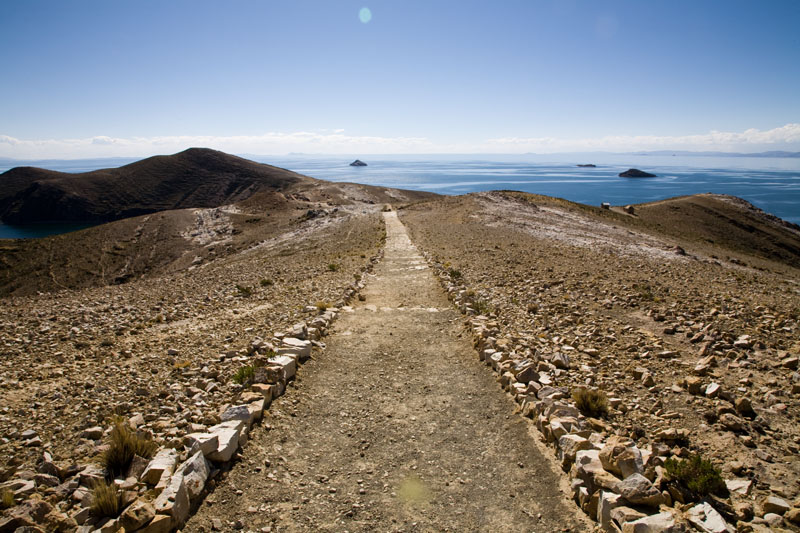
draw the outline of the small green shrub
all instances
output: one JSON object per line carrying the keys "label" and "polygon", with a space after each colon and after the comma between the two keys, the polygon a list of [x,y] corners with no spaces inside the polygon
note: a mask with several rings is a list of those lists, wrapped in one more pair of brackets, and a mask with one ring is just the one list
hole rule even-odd
{"label": "small green shrub", "polygon": [[334,263],[330,263],[327,268],[328,268],[329,271],[334,272],[338,271],[340,267],[339,266],[339,265]]}
{"label": "small green shrub", "polygon": [[261,279],[260,282],[260,286],[264,287],[271,286],[275,283],[270,279]]}
{"label": "small green shrub", "polygon": [[325,301],[317,301],[315,305],[317,309],[319,312],[323,312],[327,310],[331,305],[329,302]]}
{"label": "small green shrub", "polygon": [[472,306],[475,311],[482,315],[487,315],[493,312],[493,308],[491,304],[486,300],[481,298],[477,298],[472,302]]}
{"label": "small green shrub", "polygon": [[7,509],[13,507],[15,503],[14,495],[12,491],[8,489],[4,489],[2,492],[2,495],[0,495],[0,509]]}
{"label": "small green shrub", "polygon": [[151,458],[158,446],[151,439],[142,437],[133,431],[127,421],[121,417],[114,417],[113,426],[110,436],[109,448],[104,453],[102,457],[102,463],[110,477],[115,477],[126,472],[135,454],[145,458]]}
{"label": "small green shrub", "polygon": [[680,459],[670,458],[665,461],[665,468],[667,479],[678,483],[699,497],[721,491],[725,486],[720,470],[714,466],[712,462],[698,454],[686,459]]}
{"label": "small green shrub", "polygon": [[452,268],[448,268],[448,273],[451,279],[455,280],[460,279],[462,278],[462,274],[459,270]]}
{"label": "small green shrub", "polygon": [[245,384],[249,382],[253,379],[255,375],[253,366],[248,365],[239,368],[232,378],[232,382],[239,384]]}
{"label": "small green shrub", "polygon": [[113,518],[119,515],[122,505],[121,494],[114,483],[110,484],[104,481],[99,481],[94,486],[92,492],[92,498],[90,510],[91,514],[96,517],[109,517]]}
{"label": "small green shrub", "polygon": [[577,409],[586,417],[607,417],[609,408],[607,396],[602,391],[585,388],[578,388],[572,391],[572,397],[576,404]]}
{"label": "small green shrub", "polygon": [[236,295],[242,297],[248,297],[252,295],[252,288],[245,286],[244,286],[237,284],[236,287]]}

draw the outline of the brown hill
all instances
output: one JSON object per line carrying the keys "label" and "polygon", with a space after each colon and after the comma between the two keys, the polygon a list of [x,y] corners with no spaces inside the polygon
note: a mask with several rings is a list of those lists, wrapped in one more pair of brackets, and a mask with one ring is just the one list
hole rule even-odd
{"label": "brown hill", "polygon": [[210,149],[192,148],[174,155],[152,157],[120,167],[73,174],[30,167],[16,167],[0,175],[0,221],[11,224],[24,224],[44,222],[105,222],[165,210],[199,207],[215,207],[243,200],[258,191],[280,191],[300,183],[314,180],[287,170],[251,161]]}
{"label": "brown hill", "polygon": [[[281,191],[258,185],[244,200],[219,206],[166,210],[102,224],[79,231],[37,239],[0,240],[0,295],[26,295],[63,289],[77,289],[118,284],[180,273],[261,247],[297,240],[297,246],[305,247],[304,239],[310,232],[339,227],[351,223],[367,212],[377,212],[387,203],[398,205],[438,196],[432,193],[400,190],[348,183],[332,183],[305,177],[265,165],[258,165],[297,180],[289,185],[289,178]],[[240,195],[220,195],[214,203],[232,200]]]}

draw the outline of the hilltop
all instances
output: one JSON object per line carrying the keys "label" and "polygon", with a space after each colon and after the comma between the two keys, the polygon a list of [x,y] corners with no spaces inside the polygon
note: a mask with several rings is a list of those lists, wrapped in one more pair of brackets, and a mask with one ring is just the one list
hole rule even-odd
{"label": "hilltop", "polygon": [[312,183],[312,179],[281,168],[258,163],[210,149],[192,148],[173,155],[152,157],[119,167],[72,174],[31,167],[15,167],[0,175],[0,220],[10,224],[26,224],[42,222],[82,222],[91,223],[106,222],[159,211],[187,208],[216,207],[244,200],[258,192],[269,191],[283,191],[303,183]]}

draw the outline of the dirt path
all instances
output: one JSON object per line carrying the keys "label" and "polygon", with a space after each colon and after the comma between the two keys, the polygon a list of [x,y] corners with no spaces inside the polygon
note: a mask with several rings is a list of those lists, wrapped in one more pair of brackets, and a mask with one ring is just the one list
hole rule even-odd
{"label": "dirt path", "polygon": [[466,334],[462,334],[461,317],[451,306],[393,211],[386,214],[387,238],[385,257],[364,291],[367,300],[341,316],[322,356],[305,364],[294,387],[271,407],[269,418],[253,434],[244,451],[244,459],[236,464],[189,522],[183,531],[234,530],[294,532],[305,531],[519,531],[523,532],[582,531],[590,529],[560,491],[560,477],[539,450],[525,419],[513,414],[513,404],[476,357]]}

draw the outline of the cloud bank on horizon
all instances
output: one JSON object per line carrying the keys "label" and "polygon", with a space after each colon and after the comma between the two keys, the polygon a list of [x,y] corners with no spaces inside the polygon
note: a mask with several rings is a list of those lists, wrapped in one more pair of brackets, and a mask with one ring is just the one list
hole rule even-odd
{"label": "cloud bank on horizon", "polygon": [[346,135],[342,129],[326,132],[273,132],[260,135],[225,136],[199,135],[120,138],[105,136],[75,139],[45,139],[39,140],[19,139],[6,135],[0,135],[0,157],[15,159],[34,159],[120,157],[143,157],[158,154],[175,153],[191,147],[207,147],[231,153],[267,155],[283,155],[294,152],[313,154],[502,154],[588,152],[627,152],[651,150],[674,150],[740,152],[755,152],[777,150],[800,151],[800,123],[791,123],[769,130],[750,129],[740,132],[712,132],[681,136],[608,136],[596,138],[566,139],[551,137],[514,137],[494,138],[472,143],[442,143],[423,137],[391,137]]}

